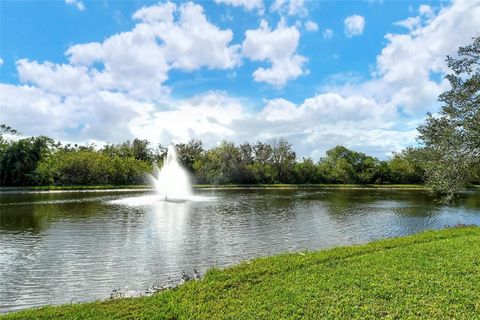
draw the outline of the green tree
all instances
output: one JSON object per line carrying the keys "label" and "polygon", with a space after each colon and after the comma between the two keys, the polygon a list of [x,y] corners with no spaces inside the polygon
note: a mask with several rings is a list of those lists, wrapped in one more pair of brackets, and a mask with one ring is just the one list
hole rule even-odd
{"label": "green tree", "polygon": [[242,164],[239,149],[231,142],[223,141],[219,146],[208,151],[202,159],[197,161],[194,165],[198,175],[198,181],[203,182],[217,184],[242,183]]}
{"label": "green tree", "polygon": [[323,182],[321,181],[321,177],[319,173],[318,168],[311,158],[303,158],[301,162],[295,163],[293,170],[294,177],[294,182],[298,184],[310,183],[310,184]]}
{"label": "green tree", "polygon": [[427,184],[431,186],[434,193],[443,196],[444,200],[449,201],[474,178],[473,174],[480,164],[480,36],[476,36],[470,45],[458,49],[458,59],[448,56],[446,62],[453,72],[445,77],[450,83],[451,89],[441,94],[439,100],[443,104],[439,113],[435,115],[429,114],[424,124],[419,127],[420,139],[424,147],[422,154],[422,164],[426,172]]}
{"label": "green tree", "polygon": [[394,153],[392,159],[388,163],[391,173],[391,182],[403,184],[408,183],[422,183],[424,178],[424,171],[419,161],[419,157],[421,150],[414,148],[409,147],[403,150],[399,153]]}
{"label": "green tree", "polygon": [[0,160],[0,181],[2,186],[23,186],[36,184],[35,177],[35,170],[39,161],[50,153],[55,146],[54,141],[48,137],[40,136],[38,137],[32,137],[10,142],[7,146],[2,149]]}
{"label": "green tree", "polygon": [[35,171],[36,179],[39,183],[46,185],[106,185],[110,184],[114,185],[137,184],[145,182],[145,174],[151,171],[151,165],[145,161],[139,160],[133,157],[113,155],[109,155],[104,152],[93,150],[83,149],[71,150],[61,149],[40,161]]}
{"label": "green tree", "polygon": [[356,183],[373,183],[375,180],[379,163],[377,159],[359,152],[352,151],[342,146],[336,146],[326,152],[326,157],[321,160],[319,165],[321,174],[325,176],[329,182],[340,183],[347,183],[351,184]]}
{"label": "green tree", "polygon": [[277,140],[273,140],[272,145],[272,164],[275,169],[276,173],[275,182],[282,183],[288,183],[292,182],[293,176],[293,169],[296,159],[296,155],[292,148],[292,146],[285,138],[281,138]]}
{"label": "green tree", "polygon": [[175,146],[177,153],[178,159],[184,168],[186,168],[189,173],[192,174],[194,173],[194,164],[202,155],[204,151],[203,148],[202,141],[198,139],[193,139],[186,143],[180,143]]}
{"label": "green tree", "polygon": [[151,163],[155,161],[155,156],[154,152],[150,147],[150,142],[147,140],[143,140],[135,138],[132,142],[129,140],[121,144],[116,145],[114,144],[107,144],[102,150],[102,152],[110,156],[128,157],[132,157],[139,160]]}

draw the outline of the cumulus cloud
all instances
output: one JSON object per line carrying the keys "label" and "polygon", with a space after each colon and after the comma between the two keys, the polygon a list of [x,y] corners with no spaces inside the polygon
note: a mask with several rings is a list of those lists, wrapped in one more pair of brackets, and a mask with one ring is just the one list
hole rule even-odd
{"label": "cumulus cloud", "polygon": [[158,97],[169,92],[163,85],[168,78],[168,72],[173,69],[192,71],[203,67],[213,69],[231,69],[240,63],[240,45],[231,45],[233,34],[230,29],[223,30],[210,23],[205,15],[201,6],[190,3],[180,6],[169,2],[142,8],[134,13],[133,18],[138,21],[133,30],[113,35],[104,41],[73,45],[65,52],[71,64],[61,65],[24,60],[17,61],[21,81],[30,83],[59,94],[80,94],[90,92],[90,90],[120,90],[134,97],[145,99]]}
{"label": "cumulus cloud", "polygon": [[250,11],[256,10],[263,15],[264,11],[264,5],[263,0],[216,0],[214,1],[218,4],[223,4],[230,5],[236,7],[243,7],[245,10]]}
{"label": "cumulus cloud", "polygon": [[254,71],[253,76],[255,81],[268,83],[278,87],[284,86],[288,80],[294,79],[305,73],[302,67],[307,58],[296,53],[298,45],[300,34],[295,26],[287,27],[282,19],[275,30],[271,30],[265,20],[262,20],[258,29],[245,31],[245,39],[242,45],[242,54],[246,57],[254,61],[267,61],[272,64],[270,68],[259,68]]}
{"label": "cumulus cloud", "polygon": [[29,135],[45,135],[69,141],[83,142],[87,140],[120,141],[131,138],[130,123],[135,119],[140,118],[153,107],[149,104],[140,102],[130,98],[124,94],[105,91],[83,97],[75,96],[63,97],[43,90],[37,87],[24,85],[18,86],[7,84],[0,84],[0,107],[3,121]]}
{"label": "cumulus cloud", "polygon": [[394,25],[404,27],[410,30],[416,29],[417,28],[421,26],[421,18],[417,16],[418,17],[408,17],[407,19],[399,21],[394,23]]}
{"label": "cumulus cloud", "polygon": [[234,138],[238,143],[247,140],[252,141],[252,135],[256,139],[268,140],[283,136],[289,140],[294,146],[299,155],[312,157],[318,159],[328,149],[339,144],[382,157],[392,151],[401,150],[405,145],[405,141],[412,141],[416,135],[415,126],[405,126],[400,129],[395,127],[395,114],[373,99],[360,96],[343,96],[339,94],[328,93],[316,95],[306,99],[301,104],[296,104],[282,98],[267,100],[262,111],[256,114],[239,118],[231,123],[236,133]]}
{"label": "cumulus cloud", "polygon": [[305,23],[304,25],[306,30],[311,32],[318,31],[319,29],[318,24],[313,21],[310,20],[306,22]]}
{"label": "cumulus cloud", "polygon": [[201,138],[206,144],[211,146],[225,139],[233,139],[236,133],[231,123],[235,120],[243,119],[246,115],[241,102],[237,99],[233,98],[222,92],[211,91],[188,99],[172,101],[168,104],[174,107],[163,110],[158,110],[141,119],[136,122],[136,128],[132,131],[136,137],[143,137],[155,142],[176,141],[186,141],[193,138]]}
{"label": "cumulus cloud", "polygon": [[85,6],[83,2],[78,0],[65,0],[65,3],[71,5],[75,6],[77,9],[81,11],[85,10]]}
{"label": "cumulus cloud", "polygon": [[377,58],[376,69],[374,75],[376,79],[365,83],[361,90],[366,90],[380,99],[389,99],[392,104],[401,107],[406,112],[413,115],[418,114],[423,114],[437,105],[437,96],[446,89],[448,85],[446,80],[438,80],[431,76],[437,74],[441,75],[448,72],[445,60],[446,55],[455,55],[458,47],[468,44],[480,29],[480,21],[476,18],[480,13],[480,6],[473,2],[456,1],[451,6],[443,9],[434,17],[423,17],[429,21],[425,26],[413,30],[406,34],[389,34],[385,36],[388,41],[387,45],[381,52]]}
{"label": "cumulus cloud", "polygon": [[345,32],[346,36],[349,37],[357,36],[362,34],[365,26],[365,19],[363,16],[357,15],[353,15],[348,17],[344,20]]}
{"label": "cumulus cloud", "polygon": [[418,10],[421,15],[425,16],[430,17],[434,15],[434,13],[432,9],[429,5],[420,5]]}
{"label": "cumulus cloud", "polygon": [[333,36],[333,30],[329,29],[325,29],[323,33],[323,37],[326,39],[331,39]]}
{"label": "cumulus cloud", "polygon": [[307,15],[308,11],[305,6],[304,1],[305,0],[275,0],[272,5],[271,4],[270,10],[274,12],[278,12],[281,14],[286,14],[292,16],[296,15],[303,16]]}
{"label": "cumulus cloud", "polygon": [[34,84],[39,88],[49,92],[61,95],[83,95],[92,91],[94,88],[87,68],[82,66],[78,67],[67,64],[54,64],[49,62],[41,63],[34,61],[30,61],[26,59],[21,59],[16,62],[17,69],[21,82]]}
{"label": "cumulus cloud", "polygon": [[420,5],[418,9],[418,11],[419,15],[417,16],[409,17],[403,20],[394,23],[394,25],[404,27],[411,31],[421,27],[423,27],[430,23],[432,18],[434,17],[434,12],[432,8],[430,6],[426,5]]}

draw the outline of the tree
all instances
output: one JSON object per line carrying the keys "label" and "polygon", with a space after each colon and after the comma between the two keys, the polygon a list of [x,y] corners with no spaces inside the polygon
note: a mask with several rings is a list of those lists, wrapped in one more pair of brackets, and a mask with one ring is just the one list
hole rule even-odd
{"label": "tree", "polygon": [[356,152],[348,149],[342,146],[337,146],[325,152],[327,156],[320,161],[320,172],[327,177],[330,182],[341,183],[359,183],[364,184],[369,183],[373,183],[376,177],[378,167],[379,163],[377,159],[360,152]]}
{"label": "tree", "polygon": [[277,140],[273,140],[272,145],[272,159],[273,165],[276,171],[276,182],[281,183],[287,183],[291,182],[292,178],[293,168],[296,159],[296,155],[292,148],[292,146],[285,138],[281,138]]}
{"label": "tree", "polygon": [[[151,163],[155,161],[155,155],[153,150],[149,146],[150,142],[147,140],[143,140],[135,138],[132,142],[129,140],[121,144],[116,145],[112,144],[107,144],[102,150],[102,152],[110,156],[128,157],[132,157],[139,160]],[[94,148],[90,149],[93,150]]]}
{"label": "tree", "polygon": [[178,159],[185,169],[191,174],[195,171],[193,167],[195,162],[200,158],[204,151],[202,145],[202,141],[198,139],[191,139],[187,144],[183,143],[176,144],[176,148]]}
{"label": "tree", "polygon": [[309,158],[303,158],[302,162],[296,162],[293,169],[293,173],[295,177],[295,183],[300,184],[308,183],[312,184],[321,182],[321,177],[318,173],[317,167],[313,160]]}
{"label": "tree", "polygon": [[453,72],[445,77],[450,83],[451,89],[439,95],[439,101],[443,103],[440,112],[436,115],[429,114],[424,124],[418,128],[420,134],[419,139],[424,146],[422,154],[422,164],[425,170],[428,185],[432,187],[433,192],[442,196],[444,200],[449,201],[474,178],[473,174],[480,165],[480,36],[476,36],[470,45],[458,49],[458,58],[447,56],[446,62]]}
{"label": "tree", "polygon": [[19,132],[11,127],[4,124],[1,124],[0,127],[0,151],[3,155],[3,150],[5,150],[8,146],[8,144],[10,140],[8,137],[9,136],[15,136],[19,134]]}
{"label": "tree", "polygon": [[403,150],[399,153],[394,153],[392,158],[389,162],[389,166],[391,173],[391,182],[396,183],[404,184],[405,183],[423,183],[424,172],[418,160],[421,150],[409,147]]}
{"label": "tree", "polygon": [[241,183],[242,174],[241,165],[242,165],[239,150],[232,142],[223,141],[219,146],[208,151],[203,158],[195,162],[194,167],[198,174],[198,180],[202,182],[218,184]]}
{"label": "tree", "polygon": [[47,137],[41,136],[17,140],[10,143],[2,150],[0,158],[0,184],[6,186],[22,186],[35,184],[35,170],[39,161],[50,153],[55,146],[53,140]]}

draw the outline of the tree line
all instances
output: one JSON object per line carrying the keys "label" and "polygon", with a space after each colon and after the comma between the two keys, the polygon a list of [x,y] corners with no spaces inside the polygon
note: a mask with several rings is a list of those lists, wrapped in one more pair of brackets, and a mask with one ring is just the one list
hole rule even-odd
{"label": "tree line", "polygon": [[[326,152],[326,156],[316,161],[310,158],[298,159],[292,145],[285,139],[274,140],[270,143],[260,142],[236,145],[232,142],[224,141],[214,148],[205,149],[201,140],[195,139],[185,143],[180,143],[175,145],[179,161],[197,184],[307,184],[330,183],[355,184],[390,184],[423,183],[425,173],[416,158],[416,149],[409,148],[399,153],[395,153],[390,160],[381,161],[374,157],[339,146],[334,147]],[[8,139],[3,136],[10,128],[2,124],[2,134],[0,140],[0,182],[4,186],[57,185],[120,185],[145,183],[145,176],[152,171],[152,164],[157,163],[161,166],[168,149],[162,145],[152,146],[149,141],[137,139],[119,144],[109,144],[98,149],[93,145],[63,145],[45,136],[17,139]]]}

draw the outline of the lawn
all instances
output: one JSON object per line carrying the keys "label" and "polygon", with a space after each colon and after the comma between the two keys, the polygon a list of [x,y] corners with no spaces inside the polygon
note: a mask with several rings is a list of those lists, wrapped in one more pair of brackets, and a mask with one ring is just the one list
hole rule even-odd
{"label": "lawn", "polygon": [[41,308],[5,315],[5,319],[209,319],[347,319],[480,319],[480,227],[461,227],[439,231],[430,231],[406,237],[373,242],[365,245],[343,247],[320,251],[292,253],[256,259],[222,270],[215,269],[208,272],[202,280],[189,282],[177,288],[148,297]]}

